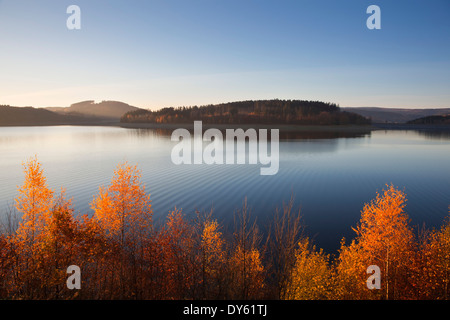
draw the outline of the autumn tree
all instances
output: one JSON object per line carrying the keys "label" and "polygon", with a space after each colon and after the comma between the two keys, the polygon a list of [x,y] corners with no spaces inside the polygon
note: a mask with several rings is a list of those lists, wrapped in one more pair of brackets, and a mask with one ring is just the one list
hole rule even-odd
{"label": "autumn tree", "polygon": [[145,187],[141,182],[141,173],[136,166],[131,166],[125,161],[115,169],[111,183],[108,188],[101,187],[98,194],[94,198],[92,205],[95,217],[103,227],[105,233],[115,244],[117,248],[117,255],[119,274],[120,297],[128,296],[132,297],[142,293],[139,280],[142,274],[142,261],[144,254],[144,246],[146,239],[150,236],[152,229],[152,212],[150,196],[145,191]]}
{"label": "autumn tree", "polygon": [[[355,285],[360,286],[363,279],[367,279],[368,275],[363,273],[369,265],[377,265],[381,269],[382,277],[382,288],[376,292],[378,298],[391,299],[403,299],[414,298],[411,278],[414,274],[414,267],[416,244],[412,230],[409,225],[409,219],[404,209],[406,205],[406,194],[389,184],[382,195],[377,193],[376,198],[364,205],[358,226],[354,230],[357,236],[350,248],[341,247],[341,253],[340,262],[345,265],[353,267]],[[372,293],[367,292],[366,298],[374,297]]]}
{"label": "autumn tree", "polygon": [[187,221],[181,209],[176,208],[167,215],[166,223],[158,238],[157,245],[160,249],[159,253],[161,265],[159,269],[163,274],[161,286],[160,290],[163,292],[163,299],[182,299],[191,298],[197,294],[195,291],[198,287],[198,281],[200,272],[200,265],[198,253],[198,246],[199,240],[194,226]]}
{"label": "autumn tree", "polygon": [[211,214],[208,214],[205,219],[201,219],[199,225],[201,233],[200,241],[201,271],[201,278],[202,298],[217,299],[225,297],[227,280],[226,273],[226,265],[227,255],[225,239],[224,239],[223,234],[220,230],[220,226],[216,219],[212,219]]}
{"label": "autumn tree", "polygon": [[70,201],[65,198],[65,193],[64,189],[56,199],[53,191],[48,188],[41,165],[36,157],[31,159],[24,165],[25,179],[23,186],[19,187],[15,207],[18,213],[23,214],[16,230],[13,232],[15,224],[11,216],[8,229],[8,245],[13,271],[10,275],[11,279],[10,286],[15,294],[23,298],[38,299],[54,299],[70,297],[73,293],[68,291],[65,286],[66,268],[73,263],[72,259],[76,251],[76,223],[73,218],[73,211]]}
{"label": "autumn tree", "polygon": [[261,252],[259,248],[261,241],[261,237],[255,220],[252,221],[246,198],[245,198],[242,209],[235,214],[234,246],[232,250],[230,264],[231,280],[234,285],[230,290],[230,294],[232,298],[242,299],[257,298],[261,298],[264,292],[265,269],[262,262]]}
{"label": "autumn tree", "polygon": [[294,267],[291,271],[284,291],[283,292],[283,298],[291,300],[322,300],[332,298],[333,288],[333,280],[329,261],[330,257],[324,253],[322,249],[317,250],[315,245],[311,244],[309,238],[304,238],[298,244],[298,248],[295,254],[295,263]]}
{"label": "autumn tree", "polygon": [[9,294],[11,283],[10,285],[9,279],[12,261],[11,251],[7,240],[4,234],[0,233],[0,299],[4,299],[9,298]]}
{"label": "autumn tree", "polygon": [[83,271],[83,288],[79,293],[80,298],[91,299],[112,299],[117,297],[116,281],[117,281],[115,269],[117,268],[116,259],[117,251],[113,243],[111,243],[111,239],[106,236],[101,222],[94,217],[84,214],[77,219],[78,227],[76,237],[77,249],[73,264],[78,265]]}
{"label": "autumn tree", "polygon": [[19,194],[15,200],[16,204],[16,208],[22,215],[22,220],[17,231],[17,235],[26,247],[30,250],[36,240],[42,233],[46,224],[50,219],[53,202],[53,196],[54,192],[48,188],[46,180],[40,163],[36,157],[29,160],[24,166],[25,180],[23,186],[18,189]]}
{"label": "autumn tree", "polygon": [[440,229],[429,232],[420,251],[422,259],[420,277],[417,277],[416,285],[421,291],[421,297],[425,299],[431,299],[448,300],[450,297],[450,218],[447,218],[444,224]]}
{"label": "autumn tree", "polygon": [[34,298],[38,295],[37,289],[40,287],[41,274],[40,265],[42,263],[41,246],[42,238],[45,234],[45,230],[51,218],[51,211],[53,204],[53,191],[49,189],[41,165],[35,157],[28,160],[28,162],[23,164],[25,176],[24,184],[17,189],[19,194],[15,200],[15,207],[22,216],[17,231],[10,239],[12,249],[15,253],[14,266],[15,270],[13,277],[14,284],[17,289],[17,294],[23,297]]}
{"label": "autumn tree", "polygon": [[14,268],[15,264],[14,262],[18,257],[18,253],[13,250],[14,247],[12,241],[13,240],[17,230],[19,221],[15,208],[11,207],[4,214],[0,228],[0,299],[7,299],[11,298],[15,288],[13,278],[14,280]]}
{"label": "autumn tree", "polygon": [[342,239],[340,248],[338,253],[338,257],[334,267],[336,286],[335,284],[334,298],[342,300],[356,300],[381,299],[379,290],[368,290],[366,283],[368,276],[366,272],[368,265],[369,267],[367,256],[361,244],[354,239],[348,244],[345,243],[345,239]]}
{"label": "autumn tree", "polygon": [[282,210],[277,209],[272,220],[267,240],[267,244],[269,260],[271,283],[274,290],[272,294],[275,299],[280,299],[284,296],[284,292],[288,283],[291,272],[296,262],[295,254],[298,248],[298,244],[303,238],[303,227],[301,223],[301,218],[300,211],[294,213],[293,209],[294,199],[291,195],[291,200],[287,203],[283,203]]}
{"label": "autumn tree", "polygon": [[67,273],[66,274],[67,267],[73,264],[80,265],[80,261],[76,260],[78,251],[78,224],[73,215],[74,211],[71,201],[66,198],[64,189],[62,189],[60,195],[55,199],[51,214],[43,232],[40,245],[41,251],[40,253],[42,262],[40,265],[41,283],[42,294],[47,298],[52,299],[66,299],[70,298],[77,293],[67,289],[66,283]]}

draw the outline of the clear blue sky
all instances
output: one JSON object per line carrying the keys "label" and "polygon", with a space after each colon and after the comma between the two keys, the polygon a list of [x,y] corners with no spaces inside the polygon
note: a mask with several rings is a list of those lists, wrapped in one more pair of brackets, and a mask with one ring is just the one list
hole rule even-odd
{"label": "clear blue sky", "polygon": [[[139,107],[150,108],[185,105],[196,105],[252,99],[304,99],[334,102],[344,106],[372,106],[417,108],[450,107],[450,0],[444,0],[285,0],[127,0],[0,0],[0,103],[18,106],[66,106],[82,100],[120,100]],[[371,3],[381,7],[381,30],[370,30],[366,28],[367,8]],[[81,8],[81,30],[67,30],[67,7],[74,4]]]}

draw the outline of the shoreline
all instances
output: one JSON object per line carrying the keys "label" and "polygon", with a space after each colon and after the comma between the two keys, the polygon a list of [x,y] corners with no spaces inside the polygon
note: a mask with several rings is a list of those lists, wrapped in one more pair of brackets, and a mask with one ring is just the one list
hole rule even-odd
{"label": "shoreline", "polygon": [[[221,130],[232,129],[236,129],[240,128],[244,130],[251,128],[258,130],[261,129],[278,129],[282,132],[334,132],[338,131],[347,132],[367,132],[378,129],[371,125],[364,126],[360,125],[334,125],[330,126],[326,125],[294,125],[282,124],[278,125],[274,124],[212,124],[202,123],[202,129],[206,129],[215,128]],[[174,130],[179,128],[183,128],[189,130],[194,130],[194,123],[166,123],[162,124],[158,123],[119,123],[116,125],[123,128],[140,129],[153,129]]]}
{"label": "shoreline", "polygon": [[[307,132],[340,132],[355,133],[368,132],[380,130],[406,130],[429,131],[450,131],[450,125],[444,125],[417,124],[395,123],[376,123],[369,125],[302,125],[282,124],[278,125],[274,124],[214,124],[202,123],[202,128],[205,129],[215,128],[221,130],[232,129],[236,129],[240,128],[244,130],[251,128],[256,129],[278,129],[282,132],[286,133]],[[0,127],[33,127],[56,126],[92,126],[115,127],[119,127],[127,129],[148,129],[171,130],[182,128],[190,130],[194,130],[194,123],[124,123],[117,121],[95,121],[91,122],[55,123],[0,125]]]}

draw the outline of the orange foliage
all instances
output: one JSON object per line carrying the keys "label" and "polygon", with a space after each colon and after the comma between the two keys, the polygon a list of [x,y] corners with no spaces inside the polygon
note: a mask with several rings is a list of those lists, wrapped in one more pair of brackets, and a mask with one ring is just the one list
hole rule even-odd
{"label": "orange foliage", "polygon": [[[364,272],[369,265],[378,265],[383,273],[383,286],[381,292],[377,291],[378,298],[395,299],[412,297],[412,286],[411,279],[414,273],[415,258],[414,253],[416,249],[416,245],[412,229],[408,226],[409,218],[404,211],[406,198],[403,192],[390,185],[384,190],[383,195],[377,194],[375,199],[365,205],[361,213],[361,220],[355,231],[357,235],[355,241],[350,248],[341,248],[341,263],[347,264],[347,271],[352,267],[357,287],[360,288],[363,279],[369,277]],[[365,298],[373,297],[373,291],[366,289]]]}
{"label": "orange foliage", "polygon": [[[23,217],[16,230],[11,226],[6,228],[7,234],[0,233],[0,298],[5,299],[258,299],[262,298],[311,299],[448,299],[450,279],[450,219],[440,229],[426,233],[417,241],[409,224],[409,219],[405,211],[406,194],[390,185],[362,208],[360,222],[355,229],[356,237],[346,246],[344,239],[334,261],[301,234],[300,215],[291,215],[292,202],[284,208],[281,216],[275,213],[271,237],[266,246],[261,245],[262,238],[255,221],[251,220],[246,201],[236,217],[234,234],[224,233],[220,224],[209,215],[191,221],[177,208],[170,212],[161,229],[153,226],[151,201],[141,181],[141,174],[137,167],[122,163],[116,168],[110,186],[101,188],[91,204],[95,215],[75,217],[71,201],[66,199],[64,190],[56,197],[48,187],[40,163],[34,158],[24,164],[25,180],[16,199],[16,209]],[[82,290],[69,290],[65,284],[67,267],[74,264],[82,269]],[[370,264],[381,268],[381,290],[369,290],[365,284],[369,275],[365,272]]]}
{"label": "orange foliage", "polygon": [[194,288],[195,279],[199,269],[199,261],[198,256],[194,253],[197,245],[194,228],[185,219],[181,211],[176,208],[168,215],[165,227],[162,231],[158,244],[161,248],[161,253],[162,271],[164,274],[164,282],[162,285],[167,299],[183,299],[187,298]]}
{"label": "orange foliage", "polygon": [[12,259],[9,244],[6,238],[3,234],[0,234],[0,297],[9,297],[8,290],[11,284],[8,282],[9,270],[11,269]]}
{"label": "orange foliage", "polygon": [[120,269],[115,275],[113,271],[112,278],[117,277],[119,289],[119,297],[132,296],[136,296],[141,295],[143,289],[139,284],[144,271],[140,262],[144,257],[144,250],[145,244],[152,230],[152,212],[150,196],[146,194],[144,185],[140,182],[141,174],[136,166],[131,166],[126,162],[119,165],[116,169],[110,185],[108,188],[101,187],[98,195],[94,197],[92,204],[94,211],[94,217],[98,220],[104,231],[106,236],[112,240],[115,247],[114,254],[118,265]]}
{"label": "orange foliage", "polygon": [[447,218],[446,223],[442,226],[440,230],[433,230],[428,236],[422,249],[421,277],[417,279],[417,286],[420,291],[420,296],[425,299],[431,299],[448,300],[450,297],[450,218]]}
{"label": "orange foliage", "polygon": [[95,212],[95,216],[101,223],[104,227],[105,231],[114,237],[118,237],[121,245],[125,245],[128,240],[142,240],[145,236],[151,225],[152,213],[150,195],[145,194],[145,186],[140,183],[141,174],[136,166],[130,166],[126,162],[117,166],[110,186],[106,189],[101,187],[98,195],[93,199],[92,207]]}
{"label": "orange foliage", "polygon": [[35,156],[35,158],[29,160],[24,166],[25,180],[23,186],[18,189],[19,194],[16,200],[16,208],[22,215],[22,221],[17,232],[22,241],[26,244],[29,250],[38,237],[41,235],[45,225],[51,219],[50,215],[50,211],[53,204],[53,192],[47,186],[46,179],[40,164]]}
{"label": "orange foliage", "polygon": [[40,163],[34,158],[24,164],[25,180],[23,186],[19,188],[19,195],[16,199],[16,208],[22,215],[22,220],[15,234],[10,235],[8,240],[11,251],[14,270],[10,275],[10,295],[30,298],[69,298],[72,294],[65,289],[66,269],[76,251],[74,240],[77,226],[72,215],[73,211],[70,202],[65,199],[64,189],[55,201],[53,191],[48,188]]}
{"label": "orange foliage", "polygon": [[251,298],[256,299],[261,299],[264,292],[264,266],[263,266],[259,250],[255,248],[245,250],[243,247],[238,245],[235,250],[230,262],[230,266],[231,270],[233,283],[235,287],[231,289],[231,296],[234,298],[243,299],[247,299]]}

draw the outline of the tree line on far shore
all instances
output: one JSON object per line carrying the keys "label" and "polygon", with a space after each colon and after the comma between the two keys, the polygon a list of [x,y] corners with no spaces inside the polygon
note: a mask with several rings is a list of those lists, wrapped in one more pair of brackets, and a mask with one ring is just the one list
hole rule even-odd
{"label": "tree line on far shore", "polygon": [[121,121],[123,123],[190,123],[197,120],[207,124],[279,124],[302,125],[366,125],[371,124],[370,120],[358,114],[341,110],[337,104],[318,101],[294,100],[264,100],[231,102],[213,105],[182,107],[172,108],[174,107],[165,108],[155,111],[142,109],[129,112],[122,116]]}

